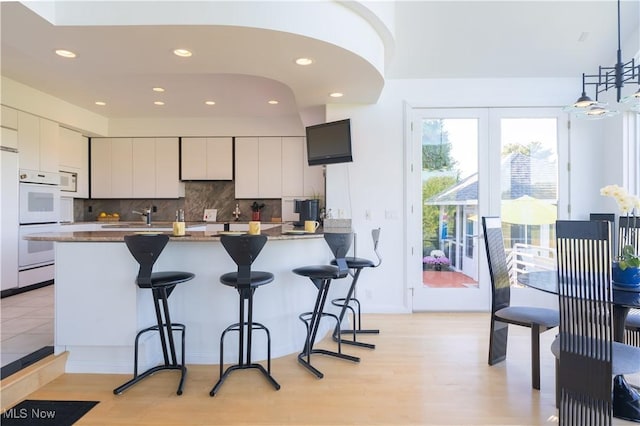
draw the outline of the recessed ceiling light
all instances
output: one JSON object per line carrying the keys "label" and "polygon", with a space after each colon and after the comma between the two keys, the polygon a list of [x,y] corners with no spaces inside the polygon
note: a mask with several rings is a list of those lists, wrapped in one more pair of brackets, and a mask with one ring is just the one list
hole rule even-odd
{"label": "recessed ceiling light", "polygon": [[68,50],[62,49],[58,49],[54,52],[58,55],[65,58],[75,58],[76,56],[77,55],[73,52]]}
{"label": "recessed ceiling light", "polygon": [[214,101],[208,100],[204,102],[206,103],[204,104],[209,105],[214,105],[217,103]]}
{"label": "recessed ceiling light", "polygon": [[165,90],[164,88],[160,87],[153,87],[152,91],[153,90],[155,92],[164,92]]}
{"label": "recessed ceiling light", "polygon": [[172,52],[176,55],[182,57],[188,57],[192,56],[192,52],[186,49],[176,49]]}
{"label": "recessed ceiling light", "polygon": [[329,96],[335,98],[339,98],[343,96],[343,93],[337,92],[333,92],[332,94],[331,92]]}
{"label": "recessed ceiling light", "polygon": [[295,60],[296,64],[303,66],[309,65],[313,63],[313,60],[309,58],[305,58],[303,57]]}
{"label": "recessed ceiling light", "polygon": [[269,100],[268,103],[272,105],[275,105],[279,103],[277,100]]}
{"label": "recessed ceiling light", "polygon": [[96,100],[95,105],[101,106],[105,106],[106,104],[106,102],[102,101],[97,101]]}
{"label": "recessed ceiling light", "polygon": [[159,105],[161,106],[166,104],[162,101],[155,101],[154,103],[155,105]]}

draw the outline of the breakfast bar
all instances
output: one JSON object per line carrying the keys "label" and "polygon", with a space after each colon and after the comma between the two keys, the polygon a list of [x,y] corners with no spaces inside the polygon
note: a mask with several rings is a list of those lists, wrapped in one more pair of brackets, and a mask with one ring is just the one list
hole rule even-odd
{"label": "breakfast bar", "polygon": [[[137,331],[155,322],[153,307],[148,296],[134,284],[138,265],[127,249],[123,237],[132,231],[91,231],[32,234],[29,239],[55,241],[56,270],[55,287],[55,353],[69,351],[66,372],[91,373],[130,373],[132,369],[133,342]],[[172,237],[154,267],[154,271],[180,270],[195,273],[195,278],[176,289],[170,300],[173,321],[186,324],[186,364],[219,364],[219,337],[231,318],[237,315],[237,293],[219,283],[220,275],[235,270],[236,266],[222,247],[218,232],[188,231],[184,237]],[[275,277],[273,284],[260,289],[260,297],[255,300],[254,312],[272,332],[272,358],[301,351],[307,331],[298,318],[299,313],[312,310],[317,290],[305,280],[292,273],[292,269],[302,265],[331,262],[331,253],[320,230],[316,233],[289,233],[284,225],[261,232],[268,236],[268,242],[252,267],[273,273]],[[158,340],[151,335],[147,340],[141,341],[140,364],[143,369],[160,362]],[[256,360],[266,359],[266,343],[257,338],[254,344]],[[225,345],[224,364],[237,360],[237,345]],[[333,286],[334,297],[344,297],[348,284]],[[328,322],[322,328],[318,336],[325,336],[332,328]]]}

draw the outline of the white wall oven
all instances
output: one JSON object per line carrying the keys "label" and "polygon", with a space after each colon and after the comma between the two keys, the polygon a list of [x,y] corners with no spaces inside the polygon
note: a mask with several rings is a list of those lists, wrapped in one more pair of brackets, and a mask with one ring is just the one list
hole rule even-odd
{"label": "white wall oven", "polygon": [[26,170],[19,170],[19,234],[18,257],[19,274],[18,281],[19,286],[23,287],[54,279],[54,264],[55,256],[54,243],[46,241],[31,241],[23,239],[26,235],[45,232],[55,232],[59,231],[60,209],[60,191],[59,186],[60,178],[59,174]]}
{"label": "white wall oven", "polygon": [[34,268],[50,265],[54,263],[54,242],[50,241],[39,241],[25,240],[23,237],[30,234],[48,232],[58,232],[61,226],[57,223],[52,224],[43,224],[21,225],[19,231],[19,270]]}
{"label": "white wall oven", "polygon": [[24,170],[20,170],[19,197],[19,219],[21,225],[28,224],[51,223],[59,222],[60,212],[60,204],[59,175],[56,173],[49,173]]}

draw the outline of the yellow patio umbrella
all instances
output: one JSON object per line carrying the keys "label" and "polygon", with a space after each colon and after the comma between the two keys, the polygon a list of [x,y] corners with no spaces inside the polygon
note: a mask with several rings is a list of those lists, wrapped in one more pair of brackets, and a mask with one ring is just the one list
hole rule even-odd
{"label": "yellow patio umbrella", "polygon": [[502,200],[501,207],[501,218],[503,222],[514,224],[531,225],[542,225],[555,223],[557,216],[557,210],[556,206],[547,202],[525,195],[521,197],[513,200]]}

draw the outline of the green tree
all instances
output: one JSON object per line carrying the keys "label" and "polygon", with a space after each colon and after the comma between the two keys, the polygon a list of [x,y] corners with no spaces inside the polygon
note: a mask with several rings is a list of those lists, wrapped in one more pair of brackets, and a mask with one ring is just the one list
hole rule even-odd
{"label": "green tree", "polygon": [[[438,248],[439,234],[438,236],[439,226],[439,216],[440,206],[423,204],[423,215],[422,219],[423,235],[423,249]],[[422,190],[423,202],[457,183],[458,178],[453,176],[435,176],[424,181]],[[446,210],[448,217],[452,218],[455,210],[454,206],[447,206]]]}
{"label": "green tree", "polygon": [[433,120],[423,120],[422,125],[422,169],[432,171],[447,171],[451,170],[455,167],[456,163],[451,156],[451,144],[449,140],[448,132],[443,127],[443,119],[435,119]]}
{"label": "green tree", "polygon": [[543,159],[548,157],[552,154],[550,149],[543,147],[540,141],[533,141],[526,144],[511,143],[504,146],[502,152],[503,157],[508,155],[512,153],[517,153],[529,156],[530,157]]}

